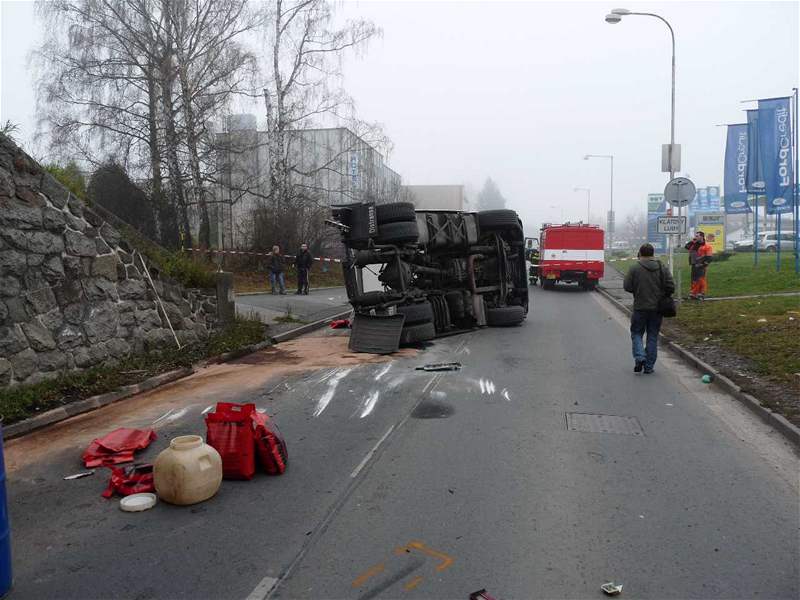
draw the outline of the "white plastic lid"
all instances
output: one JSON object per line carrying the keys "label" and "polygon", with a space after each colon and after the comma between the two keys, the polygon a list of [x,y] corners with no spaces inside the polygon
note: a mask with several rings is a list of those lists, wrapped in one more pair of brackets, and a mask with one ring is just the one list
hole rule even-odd
{"label": "white plastic lid", "polygon": [[138,512],[150,509],[156,504],[157,498],[155,494],[151,493],[138,493],[125,497],[120,500],[120,509],[127,512]]}

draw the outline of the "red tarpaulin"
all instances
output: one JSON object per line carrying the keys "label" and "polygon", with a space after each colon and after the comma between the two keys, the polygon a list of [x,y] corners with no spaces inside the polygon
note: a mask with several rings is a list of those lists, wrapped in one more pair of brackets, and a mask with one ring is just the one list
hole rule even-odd
{"label": "red tarpaulin", "polygon": [[82,456],[87,468],[92,468],[134,461],[134,451],[146,448],[156,437],[154,430],[141,430],[125,428],[119,428],[101,438],[93,440]]}

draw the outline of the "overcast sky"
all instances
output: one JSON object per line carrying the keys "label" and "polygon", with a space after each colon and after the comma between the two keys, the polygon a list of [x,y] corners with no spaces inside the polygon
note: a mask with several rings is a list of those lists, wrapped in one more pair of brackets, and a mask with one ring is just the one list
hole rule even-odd
{"label": "overcast sky", "polygon": [[[609,160],[581,160],[584,154],[614,154],[614,199],[618,223],[628,213],[645,210],[646,193],[662,191],[668,176],[660,172],[660,150],[669,138],[670,35],[662,22],[649,17],[629,16],[617,25],[606,24],[603,16],[614,6],[657,13],[669,20],[676,32],[677,56],[676,140],[683,145],[682,175],[689,174],[698,186],[721,185],[725,129],[715,124],[743,122],[745,99],[789,95],[800,79],[799,2],[384,2],[355,0],[338,5],[344,16],[369,18],[383,29],[383,37],[373,42],[365,55],[345,62],[346,88],[355,99],[362,117],[383,123],[395,146],[389,163],[410,184],[465,184],[474,194],[488,175],[494,178],[513,209],[520,211],[529,234],[544,220],[586,218],[586,193],[572,191],[575,186],[591,187],[594,216],[609,208]],[[3,0],[0,117],[22,124],[21,140],[28,141],[34,129],[34,95],[26,55],[42,36],[30,3]]]}

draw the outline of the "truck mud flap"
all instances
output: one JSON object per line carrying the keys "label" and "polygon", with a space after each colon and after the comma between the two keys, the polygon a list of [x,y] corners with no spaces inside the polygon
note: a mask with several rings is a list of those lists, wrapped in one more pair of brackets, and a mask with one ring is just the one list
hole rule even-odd
{"label": "truck mud flap", "polygon": [[405,315],[374,316],[356,313],[353,320],[349,344],[350,351],[379,354],[388,354],[398,351],[401,333],[405,319]]}

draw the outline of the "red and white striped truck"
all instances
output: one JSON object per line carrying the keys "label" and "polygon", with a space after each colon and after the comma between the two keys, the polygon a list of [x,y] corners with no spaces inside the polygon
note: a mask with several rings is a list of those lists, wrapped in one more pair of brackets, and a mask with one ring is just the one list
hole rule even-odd
{"label": "red and white striped truck", "polygon": [[540,241],[538,274],[543,288],[550,289],[559,281],[578,283],[584,290],[593,290],[604,273],[604,231],[598,226],[594,225],[565,223],[566,224],[545,224],[540,231]]}

